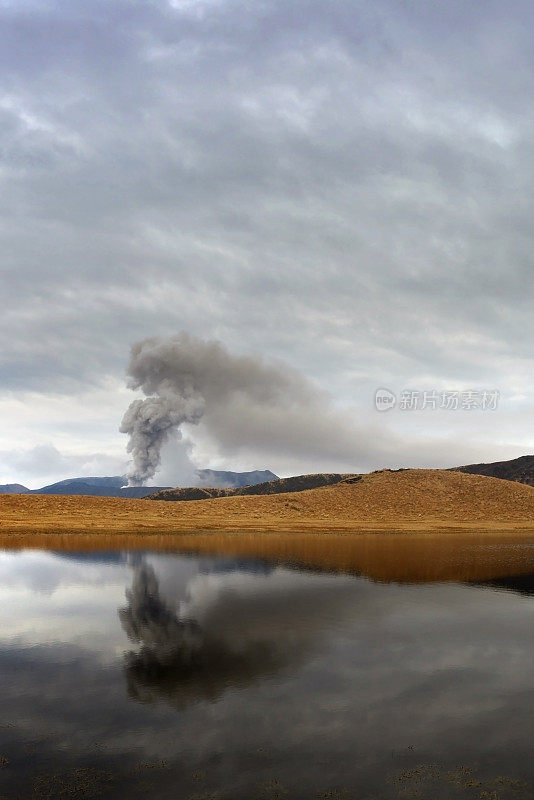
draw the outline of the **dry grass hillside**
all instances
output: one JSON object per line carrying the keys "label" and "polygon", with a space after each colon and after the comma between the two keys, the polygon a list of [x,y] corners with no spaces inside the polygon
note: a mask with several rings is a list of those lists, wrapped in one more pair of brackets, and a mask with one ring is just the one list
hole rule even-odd
{"label": "dry grass hillside", "polygon": [[336,484],[351,477],[360,478],[351,474],[329,473],[317,473],[286,478],[279,478],[266,482],[234,488],[198,487],[181,487],[159,490],[148,497],[151,500],[181,502],[199,500],[218,497],[224,497],[248,495],[266,495],[299,492],[324,486]]}
{"label": "dry grass hillside", "polygon": [[180,503],[157,503],[145,500],[74,496],[6,495],[0,497],[0,539],[16,534],[45,533],[93,533],[166,534],[199,531],[329,531],[474,529],[483,530],[534,530],[534,487],[481,476],[441,470],[406,470],[398,472],[384,471],[365,475],[356,482],[342,482],[335,485],[290,494],[226,497]]}

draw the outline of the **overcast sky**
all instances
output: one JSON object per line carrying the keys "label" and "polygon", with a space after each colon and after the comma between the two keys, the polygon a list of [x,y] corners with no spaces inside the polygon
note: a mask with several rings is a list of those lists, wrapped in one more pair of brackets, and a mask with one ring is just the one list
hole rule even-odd
{"label": "overcast sky", "polygon": [[[0,193],[1,221],[0,482],[18,481],[33,486],[76,475],[114,474],[127,468],[126,437],[118,431],[123,412],[136,394],[126,388],[125,372],[132,342],[181,333],[220,341],[229,353],[282,361],[327,398],[328,412],[353,423],[354,450],[333,444],[321,455],[289,442],[285,452],[259,441],[229,449],[203,429],[191,430],[191,456],[198,467],[271,469],[279,474],[330,469],[369,469],[381,466],[442,466],[513,457],[534,451],[533,355],[534,231],[534,5],[526,0],[445,2],[422,0],[80,0],[0,0]],[[378,386],[392,390],[500,390],[498,410],[374,410],[373,397]],[[168,446],[160,479],[171,482],[178,457]]]}

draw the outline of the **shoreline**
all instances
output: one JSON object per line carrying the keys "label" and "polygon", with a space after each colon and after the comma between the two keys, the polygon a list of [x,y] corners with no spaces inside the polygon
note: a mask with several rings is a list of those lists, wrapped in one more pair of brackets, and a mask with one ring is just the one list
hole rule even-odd
{"label": "shoreline", "polygon": [[503,535],[534,536],[534,522],[513,522],[502,520],[482,520],[474,522],[461,522],[446,520],[425,519],[415,521],[407,520],[394,524],[389,522],[361,520],[340,520],[333,524],[325,524],[317,520],[308,520],[290,525],[281,525],[276,520],[258,524],[236,524],[235,520],[214,519],[201,527],[194,527],[188,519],[176,521],[180,523],[168,525],[168,521],[128,523],[123,525],[115,523],[90,524],[69,520],[47,524],[38,522],[30,523],[26,520],[8,523],[0,519],[0,548],[12,540],[30,540],[34,537],[64,537],[84,539],[88,537],[103,538],[145,538],[149,540],[161,539],[170,540],[188,537],[224,534],[232,536],[247,535],[263,536],[270,535],[292,535],[306,534],[310,535],[355,536],[375,534],[403,536],[418,535],[453,535],[457,534],[484,535]]}

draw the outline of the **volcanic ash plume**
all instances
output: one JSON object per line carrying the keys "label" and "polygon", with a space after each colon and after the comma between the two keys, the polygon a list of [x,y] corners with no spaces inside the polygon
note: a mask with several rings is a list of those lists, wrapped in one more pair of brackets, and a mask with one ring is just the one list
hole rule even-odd
{"label": "volcanic ash plume", "polygon": [[[140,390],[146,398],[133,401],[122,420],[121,431],[130,435],[128,450],[133,456],[133,464],[129,474],[129,485],[139,485],[153,477],[159,466],[161,447],[174,429],[179,436],[181,424],[201,424],[202,432],[224,456],[237,455],[246,459],[261,453],[263,458],[301,457],[309,462],[335,466],[338,471],[355,471],[354,459],[356,450],[362,451],[363,433],[356,429],[351,416],[334,408],[329,395],[320,391],[296,370],[281,362],[231,354],[218,342],[202,340],[183,333],[169,338],[151,337],[133,345],[128,370],[130,388]],[[382,434],[368,427],[366,438],[368,447],[375,457]]]}
{"label": "volcanic ash plume", "polygon": [[255,411],[264,428],[265,410],[281,405],[285,408],[296,401],[299,406],[308,389],[299,375],[287,369],[262,363],[260,359],[232,356],[218,343],[198,339],[183,333],[168,339],[153,337],[133,345],[128,370],[130,388],[141,390],[148,397],[133,401],[124,415],[120,430],[130,436],[128,450],[133,456],[133,465],[128,474],[129,485],[141,485],[154,476],[159,465],[161,448],[173,430],[178,431],[182,423],[197,424],[206,413],[207,419],[223,420],[224,428],[228,417],[232,429],[239,414],[239,403],[245,402],[246,407]]}
{"label": "volcanic ash plume", "polygon": [[[204,406],[202,397],[193,393],[189,396],[184,396],[174,393],[166,396],[153,396],[133,401],[124,415],[120,428],[121,432],[128,434],[130,438],[127,449],[133,456],[133,464],[128,474],[128,485],[133,486],[140,486],[147,480],[153,477],[159,465],[161,448],[173,430],[177,430],[183,422],[197,423],[203,414]],[[178,430],[177,436],[182,437]]]}

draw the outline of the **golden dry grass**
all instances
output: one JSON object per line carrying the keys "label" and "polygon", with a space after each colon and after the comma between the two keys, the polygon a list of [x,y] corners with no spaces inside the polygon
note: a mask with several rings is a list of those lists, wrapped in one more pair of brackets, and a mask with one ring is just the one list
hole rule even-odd
{"label": "golden dry grass", "polygon": [[232,531],[240,530],[259,531],[324,531],[477,529],[534,530],[534,488],[523,484],[475,475],[439,470],[406,470],[401,472],[384,471],[366,475],[357,483],[336,485],[295,493],[268,495],[228,497],[186,502],[169,502],[80,496],[20,495],[0,495],[0,534],[24,533],[170,533],[205,530]]}

